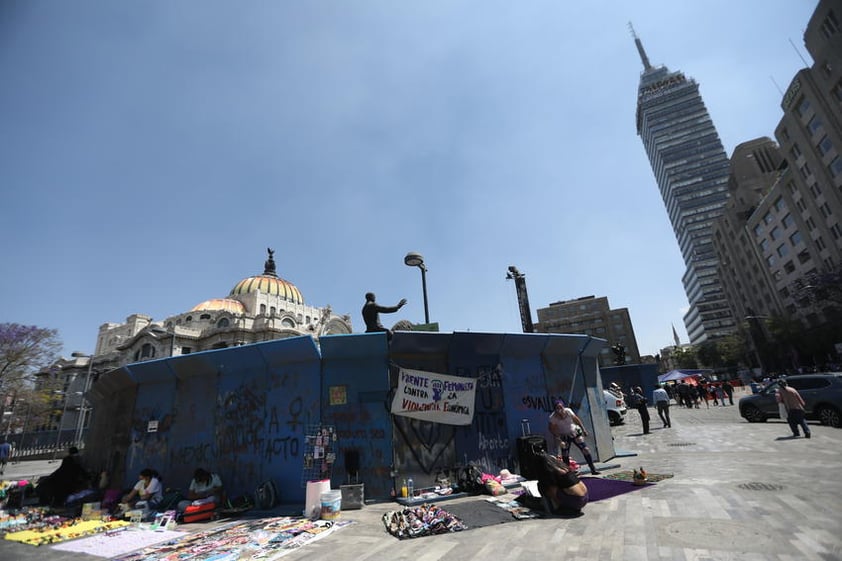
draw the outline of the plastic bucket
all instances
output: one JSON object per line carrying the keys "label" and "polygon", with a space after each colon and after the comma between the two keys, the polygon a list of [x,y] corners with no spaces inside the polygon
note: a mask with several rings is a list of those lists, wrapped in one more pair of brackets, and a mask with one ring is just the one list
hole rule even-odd
{"label": "plastic bucket", "polygon": [[320,497],[321,501],[321,519],[330,520],[338,518],[341,513],[341,490],[330,490],[322,493]]}

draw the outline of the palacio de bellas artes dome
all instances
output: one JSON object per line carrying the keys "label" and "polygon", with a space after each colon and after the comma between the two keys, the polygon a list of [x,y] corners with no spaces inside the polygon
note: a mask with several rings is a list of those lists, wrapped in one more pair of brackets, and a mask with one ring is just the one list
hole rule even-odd
{"label": "palacio de bellas artes dome", "polygon": [[226,297],[206,299],[188,311],[157,321],[145,314],[132,314],[122,323],[111,322],[102,324],[99,328],[95,350],[92,356],[74,352],[71,358],[60,358],[48,368],[38,373],[38,385],[45,387],[59,378],[63,380],[66,396],[65,403],[56,405],[63,411],[54,430],[11,435],[16,447],[21,449],[48,446],[63,447],[83,444],[90,427],[92,409],[84,397],[100,377],[127,365],[213,350],[310,335],[317,344],[321,336],[352,334],[351,315],[335,315],[329,306],[319,307],[307,305],[299,289],[292,283],[278,276],[272,248],[267,248],[268,254],[262,274],[246,277],[235,284]]}
{"label": "palacio de bellas artes dome", "polygon": [[350,315],[335,315],[329,306],[321,308],[307,305],[299,289],[292,283],[278,276],[273,251],[270,247],[262,274],[247,277],[237,282],[226,297],[205,300],[188,311],[155,322],[147,315],[135,314],[128,317],[125,323],[105,323],[99,329],[94,361],[96,369],[101,361],[113,368],[135,362],[311,334],[316,339],[322,335],[350,334],[352,330]]}

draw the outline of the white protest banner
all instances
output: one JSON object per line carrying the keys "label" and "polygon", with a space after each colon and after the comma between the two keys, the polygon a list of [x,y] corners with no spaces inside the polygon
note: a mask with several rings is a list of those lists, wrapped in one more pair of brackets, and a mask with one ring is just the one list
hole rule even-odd
{"label": "white protest banner", "polygon": [[452,376],[436,373],[401,368],[399,372],[398,384],[391,408],[393,414],[444,424],[457,425],[468,425],[472,423],[474,412],[476,379]]}

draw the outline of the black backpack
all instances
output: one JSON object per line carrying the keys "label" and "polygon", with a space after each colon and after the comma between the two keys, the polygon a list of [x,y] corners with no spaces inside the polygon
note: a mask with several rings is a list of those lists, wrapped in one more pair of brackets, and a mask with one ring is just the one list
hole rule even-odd
{"label": "black backpack", "polygon": [[258,509],[265,510],[270,509],[279,504],[280,498],[277,487],[273,480],[267,480],[257,487],[254,495],[255,501],[255,505]]}
{"label": "black backpack", "polygon": [[460,491],[472,494],[478,494],[484,491],[484,486],[482,481],[483,471],[476,465],[470,464],[459,471],[458,486]]}

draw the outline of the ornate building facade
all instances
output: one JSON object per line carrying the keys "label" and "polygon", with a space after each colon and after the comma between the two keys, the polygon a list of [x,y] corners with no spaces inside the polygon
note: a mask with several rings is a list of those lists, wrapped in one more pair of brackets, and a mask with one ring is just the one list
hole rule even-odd
{"label": "ornate building facade", "polygon": [[226,297],[206,299],[189,310],[155,322],[151,317],[137,314],[128,317],[125,323],[106,323],[100,327],[94,356],[103,357],[115,354],[120,357],[115,361],[109,361],[115,366],[146,360],[310,334],[315,338],[329,334],[348,334],[352,332],[350,315],[336,316],[329,306],[322,308],[307,305],[299,289],[293,284],[277,275],[273,249],[269,249],[263,273],[245,278],[236,283]]}
{"label": "ornate building facade", "polygon": [[25,440],[20,433],[12,436],[18,446],[49,446],[60,447],[80,443],[90,421],[90,407],[84,396],[100,375],[126,364],[297,336],[310,335],[317,341],[321,335],[352,334],[351,316],[334,314],[329,306],[317,307],[306,304],[300,290],[292,283],[277,275],[273,249],[269,249],[262,274],[246,277],[236,283],[226,296],[205,300],[188,310],[158,321],[147,315],[133,314],[123,323],[106,323],[100,326],[94,356],[77,353],[71,358],[61,358],[50,368],[38,374],[37,388],[53,393],[51,418],[45,423],[30,427],[31,432]]}

